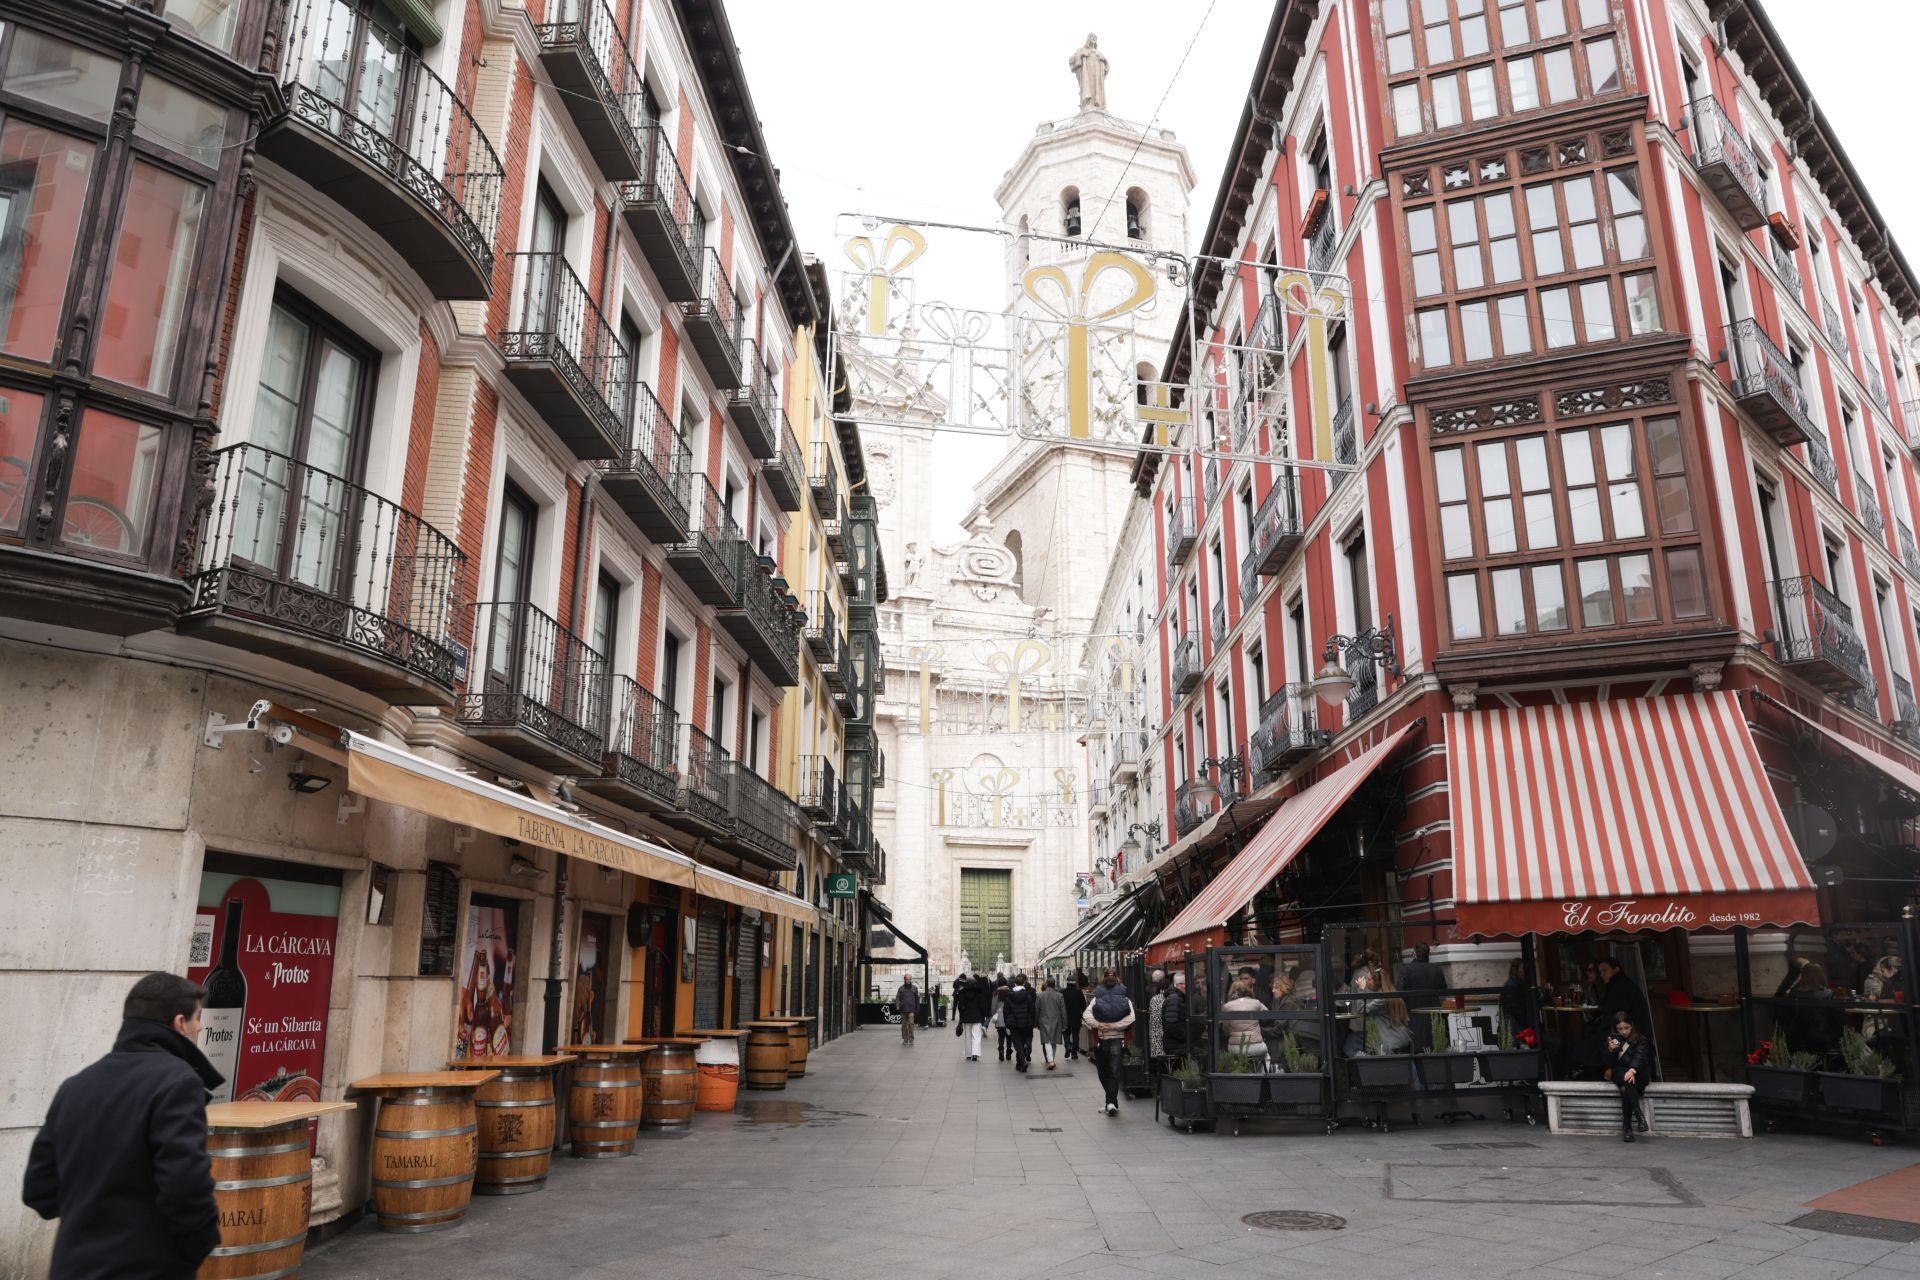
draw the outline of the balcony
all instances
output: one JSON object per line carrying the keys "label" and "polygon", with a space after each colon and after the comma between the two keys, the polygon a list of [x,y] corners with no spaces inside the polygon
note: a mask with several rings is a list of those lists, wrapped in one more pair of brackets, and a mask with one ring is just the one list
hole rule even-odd
{"label": "balcony", "polygon": [[1192,832],[1205,822],[1221,811],[1220,793],[1216,789],[1203,798],[1195,793],[1195,788],[1199,785],[1197,779],[1181,782],[1175,789],[1173,819],[1176,836],[1184,836]]}
{"label": "balcony", "polygon": [[1338,229],[1332,212],[1329,208],[1314,224],[1308,243],[1308,272],[1317,274],[1329,272],[1333,265],[1338,239]]}
{"label": "balcony", "polygon": [[1249,766],[1256,779],[1277,776],[1293,763],[1325,747],[1331,738],[1330,733],[1317,727],[1316,696],[1307,682],[1282,685],[1262,706],[1258,725],[1249,742]]}
{"label": "balcony", "polygon": [[774,375],[760,360],[756,342],[750,338],[742,342],[739,364],[743,372],[738,384],[727,395],[730,416],[742,435],[750,455],[757,459],[766,459],[775,455],[778,433],[784,428]]}
{"label": "balcony", "polygon": [[451,540],[413,513],[355,484],[278,453],[243,443],[214,454],[214,504],[202,531],[182,630],[291,663],[401,705],[450,707],[454,702],[458,643],[454,635],[467,559]]}
{"label": "balcony", "polygon": [[620,413],[628,402],[629,356],[563,255],[556,253],[513,253],[517,293],[517,326],[498,335],[508,378],[568,448],[582,460],[620,459],[628,432]]}
{"label": "balcony", "polygon": [[849,497],[847,518],[844,523],[844,546],[845,568],[843,576],[849,606],[871,606],[878,603],[879,575],[879,546],[877,505],[870,493],[857,493]]}
{"label": "balcony", "polygon": [[1898,539],[1902,562],[1908,573],[1920,580],[1920,546],[1916,545],[1914,532],[1904,523],[1898,523]]}
{"label": "balcony", "polygon": [[1850,609],[1824,586],[1808,576],[1776,581],[1772,586],[1779,628],[1771,635],[1777,660],[1800,676],[1830,692],[1852,692],[1872,685],[1871,669],[1865,648],[1855,629]]}
{"label": "balcony", "polygon": [[802,755],[798,762],[796,801],[801,814],[836,839],[844,833],[840,826],[838,784],[832,759],[822,755]]}
{"label": "balcony", "polygon": [[856,723],[870,724],[874,691],[872,683],[873,673],[878,665],[873,658],[877,648],[877,637],[866,631],[852,631],[841,637],[840,657],[832,672],[822,670],[836,707],[852,729]]}
{"label": "balcony", "polygon": [[717,610],[718,621],[776,686],[792,686],[798,683],[798,627],[795,611],[781,588],[776,587],[771,571],[743,539],[731,543],[736,585],[734,604],[721,604]]}
{"label": "balcony", "polygon": [[1820,306],[1824,332],[1839,354],[1843,363],[1847,360],[1850,351],[1845,328],[1840,315],[1831,299],[1821,290],[1820,295]]}
{"label": "balcony", "polygon": [[741,386],[746,372],[742,365],[742,319],[732,286],[722,268],[717,251],[709,248],[697,252],[701,267],[699,297],[680,304],[688,334],[714,385],[720,390],[729,392]]}
{"label": "balcony", "polygon": [[677,717],[671,708],[630,677],[623,675],[613,677],[607,741],[599,777],[582,778],[580,788],[629,806],[650,811],[671,811],[678,806],[679,779],[676,764]]}
{"label": "balcony", "polygon": [[1198,527],[1193,500],[1189,498],[1176,501],[1169,510],[1166,534],[1169,569],[1176,569],[1191,552],[1198,539]]}
{"label": "balcony", "polygon": [[500,160],[463,100],[411,50],[392,45],[368,50],[366,25],[352,6],[309,0],[295,0],[289,9],[278,74],[288,108],[262,128],[257,150],[324,193],[389,245],[438,299],[485,299],[491,293],[498,212],[504,179]]}
{"label": "balcony", "polygon": [[841,859],[848,868],[866,875],[871,879],[875,878],[879,868],[871,821],[866,810],[849,789],[841,788],[841,820],[844,833],[841,843]]}
{"label": "balcony", "polygon": [[1255,513],[1250,534],[1250,545],[1246,559],[1252,564],[1257,574],[1270,576],[1279,574],[1303,541],[1304,523],[1298,471],[1290,466],[1278,469],[1274,482]]}
{"label": "balcony", "polygon": [[[1332,424],[1332,438],[1334,449],[1334,461],[1349,466],[1356,465],[1358,461],[1358,447],[1357,434],[1353,418],[1353,398],[1349,395],[1336,408]],[[1335,487],[1344,482],[1347,473],[1336,476]]]}
{"label": "balcony", "polygon": [[667,560],[700,601],[717,606],[733,606],[739,597],[738,567],[732,548],[741,542],[740,530],[722,504],[720,497],[703,475],[693,479],[687,538],[667,546]]}
{"label": "balcony", "polygon": [[809,458],[808,483],[814,501],[824,518],[842,508],[838,464],[832,443],[825,438],[812,441]]}
{"label": "balcony", "polygon": [[692,453],[670,417],[645,383],[634,383],[633,416],[627,443],[617,458],[597,463],[604,490],[647,538],[658,544],[676,543],[687,539],[693,470]]}
{"label": "balcony", "polygon": [[1380,694],[1378,668],[1371,659],[1363,655],[1353,655],[1347,659],[1347,669],[1354,686],[1345,699],[1345,714],[1348,724],[1359,719],[1378,705]]}
{"label": "balcony", "polygon": [[692,210],[691,189],[662,126],[647,125],[639,138],[646,164],[639,181],[623,183],[619,191],[625,221],[634,235],[666,298],[677,303],[690,303],[699,299],[700,274],[698,257],[688,239],[687,230]]}
{"label": "balcony", "polygon": [[1192,632],[1184,632],[1179,635],[1172,649],[1171,662],[1171,682],[1177,697],[1187,694],[1201,682],[1202,668],[1200,649],[1196,635]]}
{"label": "balcony", "polygon": [[576,0],[555,9],[578,12],[575,21],[539,25],[535,28],[541,44],[541,64],[601,173],[612,182],[639,179],[644,175],[640,130],[644,122],[640,73],[630,62],[624,39],[606,5],[590,0]]}
{"label": "balcony", "polygon": [[761,474],[776,505],[782,510],[790,513],[799,511],[802,505],[803,473],[803,457],[790,425],[780,414],[778,448],[762,462]]}
{"label": "balcony", "polygon": [[733,819],[730,829],[719,838],[721,846],[760,866],[774,870],[792,870],[797,864],[796,829],[800,816],[792,800],[740,761],[722,758],[718,763],[723,787],[732,795]]}
{"label": "balcony", "polygon": [[1876,356],[1870,348],[1863,355],[1861,365],[1865,381],[1871,400],[1884,413],[1889,411],[1889,399],[1883,376]]}
{"label": "balcony", "polygon": [[1806,449],[1809,468],[1816,479],[1831,496],[1838,498],[1838,479],[1837,466],[1830,450],[1818,433],[1810,436],[1803,442]]}
{"label": "balcony", "polygon": [[1770,247],[1772,264],[1784,290],[1797,300],[1802,296],[1800,275],[1791,249],[1772,234],[1765,237]]}
{"label": "balcony", "polygon": [[733,810],[729,771],[730,755],[714,739],[691,725],[682,725],[680,731],[678,758],[680,782],[677,808],[674,814],[675,823],[701,835],[717,836],[731,832]]}
{"label": "balcony", "polygon": [[1920,706],[1916,703],[1911,683],[1903,676],[1896,674],[1892,676],[1894,688],[1894,720],[1890,727],[1895,735],[1910,743],[1920,744]]}
{"label": "balcony", "polygon": [[1708,94],[1694,100],[1689,107],[1693,161],[1702,178],[1743,230],[1755,230],[1765,225],[1767,196],[1754,153],[1716,99]]}
{"label": "balcony", "polygon": [[1920,451],[1920,399],[1906,399],[1901,404],[1901,424],[1910,451]]}
{"label": "balcony", "polygon": [[1110,738],[1109,755],[1109,780],[1116,785],[1136,778],[1139,772],[1142,748],[1140,739],[1142,735],[1135,731],[1123,731]]}
{"label": "balcony", "polygon": [[1218,501],[1222,480],[1222,469],[1219,459],[1209,458],[1204,466],[1204,491],[1206,503],[1210,508]]}
{"label": "balcony", "polygon": [[1885,522],[1871,478],[1864,472],[1856,470],[1854,478],[1855,484],[1856,509],[1862,521],[1877,540],[1883,541]]}
{"label": "balcony", "polygon": [[1097,818],[1104,817],[1109,809],[1108,786],[1105,781],[1093,781],[1088,785],[1087,794],[1090,817]]}
{"label": "balcony", "polygon": [[827,684],[837,691],[845,687],[845,639],[831,593],[816,589],[808,594],[807,620],[804,635],[808,648],[813,654]]}
{"label": "balcony", "polygon": [[1756,320],[1745,318],[1726,328],[1729,387],[1737,404],[1783,447],[1801,443],[1817,433],[1807,395],[1790,363]]}
{"label": "balcony", "polygon": [[1212,648],[1216,650],[1224,643],[1228,630],[1228,617],[1225,599],[1213,603],[1210,612],[1209,642]]}
{"label": "balcony", "polygon": [[473,605],[474,651],[458,716],[469,736],[546,770],[576,775],[599,774],[603,763],[608,709],[606,667],[603,657],[537,607],[521,602],[490,602]]}

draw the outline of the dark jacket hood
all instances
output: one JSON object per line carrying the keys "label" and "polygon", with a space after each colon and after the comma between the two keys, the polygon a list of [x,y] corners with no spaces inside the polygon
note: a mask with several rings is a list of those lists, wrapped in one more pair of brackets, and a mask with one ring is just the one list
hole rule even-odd
{"label": "dark jacket hood", "polygon": [[219,1089],[226,1081],[193,1042],[169,1026],[148,1020],[130,1018],[123,1020],[113,1046],[114,1052],[164,1052],[180,1059],[193,1069],[209,1092]]}

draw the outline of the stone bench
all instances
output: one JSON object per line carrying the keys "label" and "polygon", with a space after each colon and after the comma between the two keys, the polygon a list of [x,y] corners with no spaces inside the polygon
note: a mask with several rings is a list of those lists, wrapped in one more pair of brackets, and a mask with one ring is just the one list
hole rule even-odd
{"label": "stone bench", "polygon": [[[1751,1085],[1723,1083],[1653,1083],[1641,1097],[1650,1135],[1749,1138],[1753,1135],[1750,1109]],[[1621,1125],[1618,1088],[1605,1081],[1543,1081],[1538,1087],[1547,1101],[1550,1133],[1618,1135]]]}

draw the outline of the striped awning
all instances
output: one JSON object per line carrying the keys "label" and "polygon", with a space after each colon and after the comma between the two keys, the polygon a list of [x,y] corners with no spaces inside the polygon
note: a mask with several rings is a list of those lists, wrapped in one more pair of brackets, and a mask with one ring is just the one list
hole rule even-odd
{"label": "striped awning", "polygon": [[1130,914],[1138,909],[1136,901],[1139,889],[1135,887],[1124,892],[1115,900],[1092,912],[1069,932],[1041,952],[1040,961],[1043,965],[1050,961],[1070,957],[1124,923],[1123,912]]}
{"label": "striped awning", "polygon": [[1880,772],[1903,789],[1916,796],[1920,796],[1920,772],[1899,761],[1872,749],[1866,745],[1848,738],[1814,719],[1787,707],[1789,713],[1841,747],[1857,759]]}
{"label": "striped awning", "polygon": [[1776,926],[1818,923],[1815,893],[1734,693],[1710,693],[1449,713],[1446,724],[1457,931],[1468,936]]}
{"label": "striped awning", "polygon": [[1267,823],[1235,857],[1148,945],[1148,963],[1155,964],[1179,957],[1183,947],[1200,950],[1211,940],[1206,936],[1246,906],[1309,843],[1327,821],[1413,729],[1411,725],[1398,730],[1282,804]]}

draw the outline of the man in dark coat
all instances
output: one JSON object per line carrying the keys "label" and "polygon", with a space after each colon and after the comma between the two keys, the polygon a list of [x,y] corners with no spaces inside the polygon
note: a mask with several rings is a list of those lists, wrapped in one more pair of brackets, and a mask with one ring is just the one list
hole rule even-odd
{"label": "man in dark coat", "polygon": [[1597,961],[1596,972],[1601,987],[1597,996],[1599,1020],[1590,1037],[1593,1043],[1581,1045],[1584,1058],[1605,1067],[1605,1040],[1609,1038],[1615,1018],[1625,1016],[1647,1042],[1645,1068],[1649,1080],[1658,1078],[1657,1046],[1654,1042],[1650,1009],[1645,993],[1637,986],[1615,959],[1609,957]]}
{"label": "man in dark coat", "polygon": [[1431,1045],[1432,1033],[1431,1012],[1443,1007],[1448,981],[1444,969],[1430,960],[1429,944],[1421,943],[1414,946],[1412,959],[1402,964],[1396,986],[1401,991],[1407,993],[1404,1001],[1413,1015],[1410,1020],[1414,1052],[1424,1052],[1437,1048],[1444,1050],[1446,1046]]}
{"label": "man in dark coat", "polygon": [[967,1060],[978,1061],[982,1046],[982,1029],[988,1015],[989,995],[985,975],[963,976],[955,982],[954,1001],[958,1024],[955,1031],[964,1037],[964,1049]]}
{"label": "man in dark coat", "polygon": [[1184,973],[1174,973],[1165,993],[1161,1014],[1165,1054],[1177,1070],[1179,1059],[1186,1057],[1188,1043],[1186,978]]}
{"label": "man in dark coat", "polygon": [[1075,973],[1070,981],[1065,984],[1063,991],[1067,1021],[1067,1035],[1064,1054],[1070,1061],[1079,1058],[1079,1045],[1082,1032],[1082,1019],[1087,1003],[1087,996],[1083,986],[1085,974]]}
{"label": "man in dark coat", "polygon": [[207,1137],[206,1096],[224,1080],[196,1046],[205,989],[175,974],[153,973],[136,982],[123,1005],[123,1021],[111,1052],[62,1083],[32,1144],[24,1181],[23,1201],[44,1219],[59,1219],[49,1280],[189,1280],[220,1239]]}
{"label": "man in dark coat", "polygon": [[1012,1041],[1016,1071],[1023,1073],[1028,1071],[1037,1011],[1037,997],[1024,974],[1016,974],[1011,985],[1002,996],[1004,1021]]}

